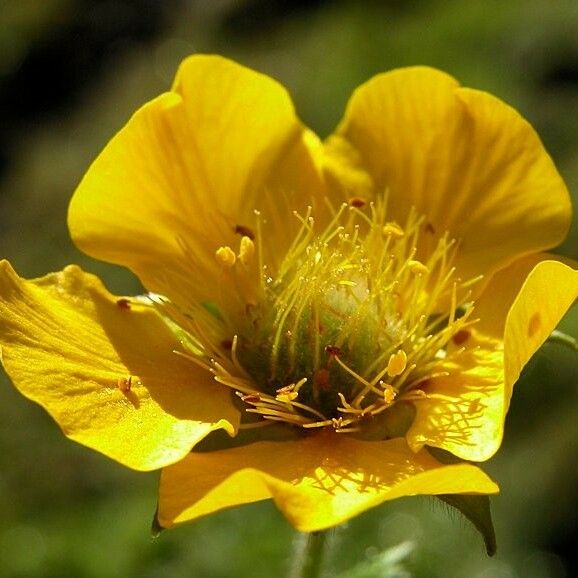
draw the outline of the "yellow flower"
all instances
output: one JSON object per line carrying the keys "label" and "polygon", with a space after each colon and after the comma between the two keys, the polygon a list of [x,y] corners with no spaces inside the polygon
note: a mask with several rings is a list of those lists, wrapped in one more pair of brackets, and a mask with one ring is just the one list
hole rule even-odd
{"label": "yellow flower", "polygon": [[380,74],[356,90],[335,133],[323,143],[298,120],[286,91],[271,79],[217,56],[192,56],[181,65],[173,89],[143,106],[103,150],[80,184],[70,204],[69,227],[77,245],[92,256],[126,266],[138,275],[149,294],[140,298],[114,297],[92,276],[73,266],[34,281],[21,280],[5,262],[0,275],[1,339],[4,365],[19,391],[45,407],[69,437],[137,470],[162,469],[158,518],[165,528],[229,507],[271,498],[296,528],[309,532],[333,526],[387,500],[414,494],[492,494],[498,486],[473,463],[489,459],[499,447],[512,388],[523,367],[578,296],[578,271],[541,252],[563,240],[572,217],[568,192],[534,131],[515,111],[488,94],[460,87],[453,77],[421,66]]}

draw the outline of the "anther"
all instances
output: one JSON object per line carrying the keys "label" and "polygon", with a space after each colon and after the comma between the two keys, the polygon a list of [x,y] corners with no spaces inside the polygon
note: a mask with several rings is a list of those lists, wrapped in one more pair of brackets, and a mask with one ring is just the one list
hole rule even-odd
{"label": "anther", "polygon": [[397,394],[396,390],[395,390],[391,384],[383,384],[384,389],[383,392],[383,397],[384,401],[387,405],[391,405],[394,401]]}
{"label": "anther", "polygon": [[215,255],[218,261],[224,266],[228,268],[233,267],[236,261],[236,256],[233,250],[228,246],[223,246],[216,250]]}
{"label": "anther", "polygon": [[241,238],[239,254],[238,257],[242,264],[246,266],[250,263],[255,253],[255,246],[252,239],[248,236],[245,235]]}
{"label": "anther", "polygon": [[354,198],[349,199],[349,205],[352,207],[357,208],[361,208],[366,205],[366,200],[360,197],[352,197]]}
{"label": "anther", "polygon": [[452,341],[457,345],[461,345],[465,343],[470,337],[471,335],[470,331],[466,330],[460,330],[452,337]]}
{"label": "anther", "polygon": [[421,262],[417,260],[412,260],[408,261],[408,266],[411,272],[418,275],[421,275],[429,273],[429,269]]}
{"label": "anther", "polygon": [[338,357],[342,355],[342,351],[339,347],[331,345],[327,345],[325,348],[325,352],[331,357]]}
{"label": "anther", "polygon": [[256,240],[255,239],[255,234],[253,230],[246,226],[242,225],[235,225],[235,226],[234,230],[236,234],[242,235],[243,237],[247,237],[252,241]]}
{"label": "anther", "polygon": [[298,396],[298,391],[294,390],[296,389],[294,383],[289,385],[281,388],[276,391],[275,399],[279,401],[288,402],[295,400]]}
{"label": "anther", "polygon": [[241,399],[244,402],[250,404],[255,404],[260,402],[261,401],[261,397],[257,394],[242,394],[241,392],[237,392],[237,394]]}
{"label": "anther", "polygon": [[406,368],[407,364],[407,356],[404,350],[400,350],[390,356],[387,367],[387,372],[390,377],[395,377],[402,374]]}
{"label": "anther", "polygon": [[383,225],[382,232],[385,236],[389,236],[393,238],[400,238],[404,237],[405,233],[403,229],[395,222],[390,222]]}

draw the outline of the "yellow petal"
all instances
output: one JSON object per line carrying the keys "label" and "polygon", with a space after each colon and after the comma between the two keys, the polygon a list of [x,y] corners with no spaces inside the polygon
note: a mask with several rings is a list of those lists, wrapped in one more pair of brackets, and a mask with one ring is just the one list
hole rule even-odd
{"label": "yellow petal", "polygon": [[[82,180],[70,204],[69,225],[72,237],[80,248],[95,257],[132,268],[149,290],[164,294],[181,303],[192,298],[215,301],[223,282],[214,253],[221,246],[237,247],[240,238],[236,233],[237,226],[252,226],[254,211],[271,202],[263,196],[274,195],[281,187],[290,195],[295,182],[318,174],[308,149],[315,148],[315,140],[303,127],[296,117],[290,98],[281,85],[269,78],[220,57],[194,56],[182,62],[172,91],[162,95],[142,107],[104,149]],[[286,157],[292,170],[284,170]]]}
{"label": "yellow petal", "polygon": [[472,335],[467,342],[468,348],[459,358],[457,366],[450,370],[450,376],[433,378],[421,386],[424,395],[417,397],[414,403],[416,410],[415,418],[406,435],[407,441],[414,451],[418,451],[425,445],[442,448],[465,460],[482,461],[489,459],[498,449],[502,440],[506,407],[504,395],[503,372],[503,354],[501,341]]}
{"label": "yellow petal", "polygon": [[497,99],[483,92],[461,88],[453,78],[434,69],[415,67],[378,75],[355,91],[337,131],[328,141],[328,170],[332,179],[349,195],[375,196],[388,192],[390,217],[403,225],[412,206],[425,216],[424,234],[437,238],[447,230],[461,242],[457,263],[462,275],[467,278],[497,270],[521,255],[556,245],[565,237],[571,218],[570,198],[564,184],[534,130],[517,112]]}
{"label": "yellow petal", "polygon": [[442,448],[463,459],[481,461],[490,458],[501,445],[505,417],[510,401],[513,387],[526,363],[550,334],[578,296],[578,271],[558,261],[546,260],[548,254],[537,254],[522,258],[495,274],[476,303],[475,316],[480,318],[466,344],[468,350],[459,358],[462,369],[447,377],[434,379],[423,386],[425,396],[415,401],[416,417],[407,434],[408,444],[417,451],[425,444]]}
{"label": "yellow petal", "polygon": [[513,387],[523,368],[532,356],[548,337],[578,297],[578,271],[560,262],[549,260],[537,264],[529,274],[508,313],[504,333],[505,394],[508,404],[511,397]]}
{"label": "yellow petal", "polygon": [[553,255],[546,253],[536,253],[521,258],[499,271],[489,280],[482,293],[475,301],[475,317],[479,319],[475,326],[477,331],[496,339],[503,340],[507,315],[528,276],[534,267],[542,261],[556,259]]}
{"label": "yellow petal", "polygon": [[498,488],[479,468],[468,464],[442,465],[424,451],[414,455],[402,439],[379,442],[362,442],[340,434],[321,434],[289,442],[262,442],[223,451],[190,454],[183,461],[164,469],[161,478],[158,518],[161,526],[166,527],[192,520],[222,509],[270,498],[297,529],[309,532],[331,527],[385,501],[409,495],[466,493],[477,494],[497,493]]}
{"label": "yellow petal", "polygon": [[545,253],[541,253],[522,258],[495,274],[476,303],[476,315],[480,320],[476,327],[479,332],[504,342],[505,389],[505,404],[507,409],[512,393],[512,389],[526,363],[553,331],[559,322],[578,297],[578,272],[575,262],[569,259]]}
{"label": "yellow petal", "polygon": [[240,419],[227,391],[194,365],[172,352],[180,346],[152,308],[116,299],[107,292],[97,278],[71,266],[61,272],[31,281],[21,280],[6,261],[0,263],[0,339],[3,365],[19,391],[44,407],[58,423],[67,436],[132,468],[142,470],[157,469],[180,459],[190,451],[191,447],[213,430],[223,428],[233,435]]}

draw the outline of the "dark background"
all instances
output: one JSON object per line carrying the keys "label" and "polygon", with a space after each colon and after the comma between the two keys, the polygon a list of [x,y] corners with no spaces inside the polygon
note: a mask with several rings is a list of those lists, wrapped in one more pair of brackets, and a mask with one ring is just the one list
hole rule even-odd
{"label": "dark background", "polygon": [[[339,1],[189,0],[0,0],[0,255],[9,259],[21,275],[32,278],[74,262],[102,276],[113,292],[139,291],[137,282],[123,270],[90,260],[71,246],[66,229],[66,208],[71,194],[92,159],[139,105],[169,87],[180,59],[193,52],[218,52],[275,77],[290,89],[302,119],[324,137],[338,123],[351,90],[377,72],[404,65],[427,64],[446,70],[466,85],[490,91],[519,109],[538,130],[576,200],[578,189],[578,3],[574,0],[343,0]],[[134,473],[64,439],[45,412],[20,397],[0,375],[0,577],[101,578],[277,576],[289,566],[293,531],[270,503],[247,506],[150,538],[149,527],[155,509],[157,474]],[[533,359],[516,388],[502,451],[485,467],[503,488],[493,505],[499,548],[497,558],[486,558],[481,541],[469,525],[432,498],[403,499],[364,514],[337,532],[329,566],[335,575],[391,546],[391,560],[402,559],[396,575],[429,578],[569,578],[578,574],[575,552],[578,522],[578,356],[549,343]],[[578,259],[577,226],[558,252]],[[578,313],[574,309],[560,328],[578,337]]]}

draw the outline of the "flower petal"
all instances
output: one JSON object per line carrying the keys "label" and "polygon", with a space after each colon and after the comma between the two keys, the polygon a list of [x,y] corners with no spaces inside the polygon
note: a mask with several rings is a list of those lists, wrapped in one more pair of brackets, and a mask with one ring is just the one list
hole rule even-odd
{"label": "flower petal", "polygon": [[522,255],[556,245],[565,237],[571,220],[570,195],[534,130],[517,112],[489,94],[459,87],[457,81],[444,73],[424,67],[414,67],[378,75],[357,89],[350,101],[344,118],[334,135],[328,139],[328,171],[336,182],[341,181],[347,195],[358,193],[370,197],[388,191],[391,217],[402,224],[412,206],[425,216],[424,234],[436,237],[447,231],[461,242],[457,265],[465,278],[494,271]]}
{"label": "flower petal", "polygon": [[513,387],[526,363],[550,335],[562,318],[578,297],[578,271],[560,262],[549,260],[537,264],[529,274],[508,313],[504,333],[505,395],[508,404],[511,397]]}
{"label": "flower petal", "polygon": [[59,424],[67,436],[132,468],[142,470],[157,469],[178,460],[188,453],[193,445],[215,429],[223,428],[233,435],[240,419],[227,391],[194,365],[173,353],[179,344],[151,307],[122,301],[118,303],[103,287],[97,278],[71,265],[61,272],[31,281],[21,280],[6,261],[0,263],[0,339],[3,365],[19,391],[44,407]]}
{"label": "flower petal", "polygon": [[539,263],[546,260],[556,260],[555,256],[548,253],[536,253],[521,258],[496,273],[485,287],[481,295],[475,301],[475,315],[479,320],[475,326],[477,331],[487,336],[503,341],[507,315],[528,276],[534,267]]}
{"label": "flower petal", "polygon": [[290,442],[262,442],[228,450],[206,453],[192,453],[179,463],[164,469],[161,478],[158,519],[163,528],[186,522],[225,508],[271,498],[292,524],[301,531],[316,531],[336,525],[382,502],[404,496],[421,494],[496,493],[499,489],[479,468],[468,464],[442,465],[426,452],[412,453],[402,439],[379,442],[363,442],[340,434],[322,433]]}
{"label": "flower petal", "polygon": [[468,349],[461,354],[458,362],[459,366],[454,368],[447,377],[437,377],[421,385],[424,395],[415,399],[416,416],[406,436],[409,445],[415,451],[419,451],[426,445],[441,448],[448,451],[464,460],[483,461],[490,458],[498,449],[502,441],[505,415],[505,406],[503,376],[503,354],[501,341],[472,336],[468,340]]}
{"label": "flower petal", "polygon": [[578,271],[544,254],[536,254],[522,258],[495,274],[476,303],[476,317],[480,318],[466,344],[468,348],[460,358],[461,369],[447,377],[434,379],[422,388],[427,396],[415,401],[416,416],[407,434],[408,443],[416,452],[426,445],[442,448],[465,460],[482,461],[490,458],[501,445],[505,417],[511,399],[513,387],[526,363],[551,333],[578,296]]}
{"label": "flower petal", "polygon": [[481,319],[476,326],[478,332],[502,340],[504,344],[505,388],[505,403],[507,409],[512,393],[512,389],[526,363],[554,330],[562,318],[578,297],[578,271],[575,262],[569,259],[545,253],[540,253],[519,259],[493,276],[490,282],[476,303],[476,315]]}
{"label": "flower petal", "polygon": [[173,90],[144,105],[102,151],[81,182],[70,204],[69,225],[73,239],[82,250],[95,257],[132,268],[149,290],[164,294],[182,303],[194,298],[215,300],[221,273],[214,252],[224,244],[237,249],[240,237],[236,232],[238,225],[247,226],[255,218],[253,212],[264,204],[263,197],[283,190],[283,194],[292,195],[298,182],[311,195],[310,179],[320,178],[310,151],[316,140],[297,119],[290,98],[282,86],[273,80],[223,58],[211,56],[193,56],[182,62]]}

